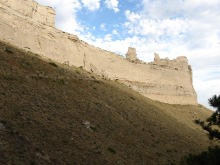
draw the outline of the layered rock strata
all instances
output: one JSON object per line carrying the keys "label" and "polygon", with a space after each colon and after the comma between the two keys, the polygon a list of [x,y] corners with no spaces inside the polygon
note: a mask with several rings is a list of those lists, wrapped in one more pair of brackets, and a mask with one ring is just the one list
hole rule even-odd
{"label": "layered rock strata", "polygon": [[163,102],[173,104],[191,104],[196,105],[197,103],[196,93],[192,85],[192,71],[189,65],[186,57],[178,57],[174,60],[162,59],[156,53],[154,62],[148,63],[140,62],[136,57],[136,52],[134,48],[130,48],[127,54],[128,60],[114,53],[92,46],[81,40],[76,35],[72,35],[61,31],[55,28],[54,21],[55,12],[52,8],[42,6],[31,0],[0,0],[0,27],[1,31],[0,36],[0,40],[8,42],[23,49],[30,51],[59,62],[64,63],[78,67],[82,66],[86,70],[113,80],[117,80],[129,86],[136,91],[149,98]]}

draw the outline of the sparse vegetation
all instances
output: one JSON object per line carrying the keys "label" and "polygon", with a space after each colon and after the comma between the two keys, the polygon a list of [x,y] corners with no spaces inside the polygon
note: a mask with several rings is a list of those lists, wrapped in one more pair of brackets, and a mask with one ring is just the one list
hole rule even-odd
{"label": "sparse vegetation", "polygon": [[102,82],[100,80],[96,80],[95,78],[94,82],[100,84]]}
{"label": "sparse vegetation", "polygon": [[96,78],[93,76],[90,77],[95,80]]}
{"label": "sparse vegetation", "polygon": [[[200,129],[199,125],[194,124],[192,114],[196,113],[197,117],[203,120],[212,114],[203,107],[197,106],[186,106],[165,104],[148,99],[130,89],[125,85],[114,81],[104,80],[97,76],[75,67],[59,64],[59,67],[53,67],[49,64],[50,60],[42,59],[29,52],[23,51],[9,45],[0,42],[0,121],[1,125],[0,138],[0,164],[101,164],[113,164],[119,162],[118,164],[158,164],[165,165],[170,162],[178,163],[185,154],[190,153],[194,154],[207,149],[210,143],[206,136],[200,131],[194,131]],[[81,122],[86,120],[90,122],[89,130]],[[4,49],[6,47],[10,48],[14,52],[9,55]],[[4,76],[10,76],[6,79]]]}
{"label": "sparse vegetation", "polygon": [[13,52],[9,47],[5,47],[7,48],[4,48],[5,52],[12,54]]}
{"label": "sparse vegetation", "polygon": [[31,67],[31,64],[29,62],[25,61],[23,61],[22,64],[24,67]]}
{"label": "sparse vegetation", "polygon": [[53,62],[49,62],[49,64],[55,67],[59,67],[58,66],[57,64]]}
{"label": "sparse vegetation", "polygon": [[135,98],[133,96],[129,97],[133,100],[135,100]]}
{"label": "sparse vegetation", "polygon": [[114,154],[116,154],[116,152],[113,148],[109,147],[108,150],[110,152]]}
{"label": "sparse vegetation", "polygon": [[12,74],[8,74],[6,75],[2,75],[0,78],[1,79],[3,79],[11,81],[12,80],[16,80],[16,76]]}
{"label": "sparse vegetation", "polygon": [[181,162],[181,165],[219,165],[220,163],[220,148],[216,146],[216,147],[213,148],[211,147],[208,148],[208,151],[203,151],[202,153],[198,154],[191,154],[183,159]]}
{"label": "sparse vegetation", "polygon": [[75,73],[80,74],[80,71],[78,70],[75,71],[77,72]]}
{"label": "sparse vegetation", "polygon": [[80,66],[79,69],[83,69],[83,66]]}
{"label": "sparse vegetation", "polygon": [[[208,132],[210,140],[213,140],[214,138],[220,140],[220,116],[220,96],[214,95],[213,97],[208,100],[210,105],[215,108],[216,108],[216,110],[205,122],[199,119],[195,120],[195,123],[200,125],[204,130]],[[205,151],[199,154],[191,154],[183,159],[181,162],[182,165],[219,165],[220,163],[220,148],[217,146],[213,147],[215,148],[210,147],[209,146],[208,151]],[[214,129],[213,130],[213,126],[217,126],[218,128]]]}
{"label": "sparse vegetation", "polygon": [[92,126],[90,126],[90,130],[91,128],[94,132],[98,132],[97,131],[96,127]]}

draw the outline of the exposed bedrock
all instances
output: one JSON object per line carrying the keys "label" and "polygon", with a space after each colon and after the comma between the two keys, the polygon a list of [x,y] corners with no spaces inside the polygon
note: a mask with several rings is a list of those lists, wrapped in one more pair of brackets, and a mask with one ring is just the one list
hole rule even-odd
{"label": "exposed bedrock", "polygon": [[197,99],[195,91],[192,85],[192,72],[191,68],[188,64],[187,58],[182,56],[173,60],[165,59],[160,59],[159,55],[155,53],[155,60],[150,63],[145,63],[137,59],[136,51],[135,48],[129,48],[126,55],[127,59],[116,54],[90,45],[80,39],[75,35],[68,34],[59,30],[54,27],[54,19],[55,13],[52,8],[42,6],[31,0],[0,0],[0,27],[1,31],[0,36],[0,40],[11,43],[12,44],[23,49],[30,51],[59,62],[78,67],[81,66],[86,70],[113,80],[117,80],[122,82],[138,92],[149,98],[163,102],[173,104],[197,104]]}

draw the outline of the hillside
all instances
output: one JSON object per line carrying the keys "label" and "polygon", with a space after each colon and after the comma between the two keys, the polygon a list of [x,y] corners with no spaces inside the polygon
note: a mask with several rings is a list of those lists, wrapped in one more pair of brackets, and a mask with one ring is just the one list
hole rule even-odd
{"label": "hillside", "polygon": [[193,122],[196,119],[204,119],[210,115],[210,111],[201,106],[179,105],[171,105],[153,101],[144,97],[116,81],[105,80],[79,68],[58,64],[46,59],[43,59],[38,55],[20,50],[4,43],[0,43],[0,164],[80,164],[168,164],[172,162],[179,162],[181,158],[189,153],[197,153],[206,149],[211,143],[203,130]]}

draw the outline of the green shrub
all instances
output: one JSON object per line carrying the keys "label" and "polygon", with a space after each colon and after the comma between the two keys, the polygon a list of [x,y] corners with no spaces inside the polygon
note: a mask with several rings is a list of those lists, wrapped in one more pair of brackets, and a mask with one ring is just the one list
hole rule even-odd
{"label": "green shrub", "polygon": [[91,129],[95,132],[97,132],[97,130],[94,126],[90,126],[90,130]]}
{"label": "green shrub", "polygon": [[35,160],[31,160],[33,161],[30,161],[30,165],[37,165],[37,162]]}
{"label": "green shrub", "polygon": [[53,62],[49,62],[49,64],[55,67],[59,67],[58,66],[57,64]]}
{"label": "green shrub", "polygon": [[116,154],[116,152],[113,148],[109,147],[107,150],[112,153],[115,154]]}
{"label": "green shrub", "polygon": [[135,100],[135,98],[133,96],[129,97],[133,100]]}
{"label": "green shrub", "polygon": [[209,147],[208,150],[209,151],[205,151],[199,154],[190,154],[181,160],[181,165],[220,165],[220,149],[219,147],[215,147],[213,148]]}
{"label": "green shrub", "polygon": [[101,82],[102,81],[96,80],[94,80],[94,82],[100,84]]}
{"label": "green shrub", "polygon": [[80,71],[78,70],[75,71],[77,72],[75,73],[80,74]]}
{"label": "green shrub", "polygon": [[90,77],[95,80],[96,78],[93,76]]}
{"label": "green shrub", "polygon": [[12,54],[14,52],[9,48],[7,47],[3,50],[5,50],[5,52]]}

